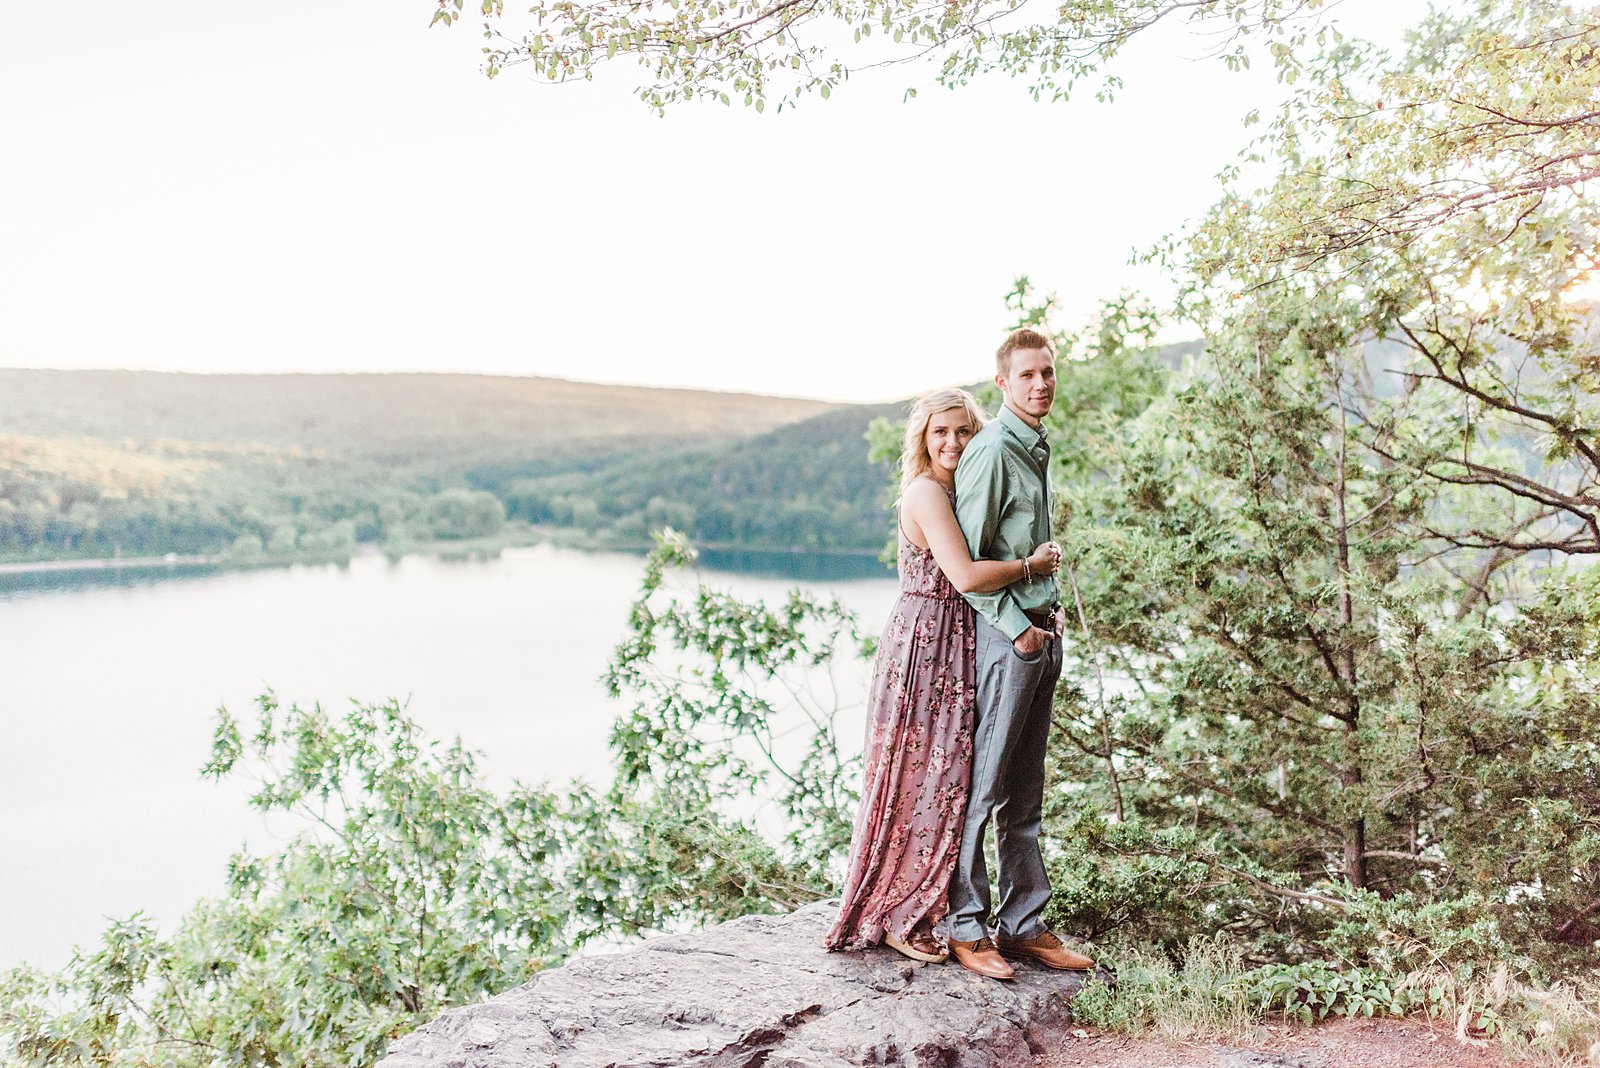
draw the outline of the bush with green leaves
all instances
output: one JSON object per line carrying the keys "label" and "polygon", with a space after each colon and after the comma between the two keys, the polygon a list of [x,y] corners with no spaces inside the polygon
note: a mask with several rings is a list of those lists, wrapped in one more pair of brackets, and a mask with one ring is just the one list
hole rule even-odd
{"label": "bush with green leaves", "polygon": [[[200,903],[168,934],[138,914],[108,926],[98,946],[80,949],[56,976],[23,967],[0,979],[0,1059],[29,1065],[142,1066],[371,1064],[395,1038],[447,1008],[506,990],[595,939],[614,941],[760,911],[787,910],[829,892],[829,864],[845,846],[853,805],[854,758],[833,731],[837,706],[816,700],[830,669],[860,671],[870,648],[844,609],[795,594],[778,607],[740,599],[700,583],[673,584],[694,556],[682,539],[668,535],[652,556],[606,684],[630,705],[613,732],[619,774],[610,789],[514,785],[501,793],[485,786],[477,757],[460,743],[430,740],[396,703],[354,704],[341,716],[260,698],[253,724],[220,710],[206,776],[250,780],[254,808],[293,820],[301,830],[275,854],[234,856],[223,896]],[[751,815],[768,804],[784,813],[783,831],[759,830]]]}
{"label": "bush with green leaves", "polygon": [[340,718],[316,709],[280,708],[270,694],[260,699],[253,728],[220,711],[208,776],[256,778],[251,804],[262,812],[292,815],[303,829],[281,852],[234,856],[225,894],[197,905],[169,935],[138,915],[108,927],[98,947],[78,950],[59,976],[14,972],[0,993],[0,1036],[21,1063],[70,1065],[371,1063],[389,1041],[446,1008],[517,984],[571,945],[570,901],[552,877],[583,823],[566,799],[547,791],[519,787],[503,798],[482,787],[475,757],[459,745],[428,740],[396,704],[356,705]]}

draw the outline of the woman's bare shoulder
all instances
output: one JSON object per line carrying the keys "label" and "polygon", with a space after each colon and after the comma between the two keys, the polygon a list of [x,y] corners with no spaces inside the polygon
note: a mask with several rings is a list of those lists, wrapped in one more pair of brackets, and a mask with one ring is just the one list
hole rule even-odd
{"label": "woman's bare shoulder", "polygon": [[944,488],[931,478],[924,476],[916,479],[906,486],[901,495],[902,506],[910,506],[919,508],[926,507],[938,502],[948,505],[948,496]]}

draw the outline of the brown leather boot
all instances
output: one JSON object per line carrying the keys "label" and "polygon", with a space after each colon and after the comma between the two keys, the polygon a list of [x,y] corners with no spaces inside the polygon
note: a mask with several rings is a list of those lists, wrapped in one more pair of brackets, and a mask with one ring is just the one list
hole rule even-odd
{"label": "brown leather boot", "polygon": [[988,978],[1007,980],[1014,978],[1014,969],[1003,959],[993,939],[985,936],[975,941],[948,940],[950,953],[959,964],[971,971]]}
{"label": "brown leather boot", "polygon": [[1093,970],[1096,964],[1092,959],[1066,948],[1052,932],[1046,930],[1031,938],[1025,939],[999,938],[998,951],[1008,957],[1032,959],[1051,968],[1063,970]]}

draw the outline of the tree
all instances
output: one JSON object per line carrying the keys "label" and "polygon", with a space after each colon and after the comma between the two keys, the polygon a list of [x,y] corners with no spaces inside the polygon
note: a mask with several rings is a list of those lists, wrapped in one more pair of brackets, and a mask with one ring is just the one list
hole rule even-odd
{"label": "tree", "polygon": [[[486,71],[491,78],[511,66],[526,65],[551,82],[591,78],[600,67],[619,59],[635,59],[648,80],[636,90],[640,99],[658,111],[687,100],[740,101],[761,111],[773,100],[783,109],[813,92],[825,98],[858,71],[875,67],[932,64],[938,84],[952,88],[994,71],[1027,80],[1034,98],[1064,99],[1076,81],[1095,72],[1134,35],[1164,20],[1179,19],[1218,32],[1217,52],[1234,65],[1246,64],[1245,41],[1255,32],[1274,39],[1273,56],[1286,65],[1314,25],[1302,16],[1319,8],[1320,0],[1133,0],[1112,4],[1070,0],[1039,15],[1015,0],[979,0],[963,3],[920,3],[897,0],[774,0],[765,3],[686,0],[669,4],[621,4],[598,1],[541,0],[518,12],[518,26],[507,30],[504,0],[483,0]],[[449,25],[461,19],[466,0],[439,0],[432,23]]]}
{"label": "tree", "polygon": [[843,859],[855,814],[858,756],[838,738],[839,688],[833,672],[861,668],[875,645],[859,631],[855,617],[836,601],[818,602],[794,590],[779,607],[745,600],[700,584],[689,599],[671,596],[665,581],[670,569],[689,565],[694,554],[682,537],[668,531],[661,535],[630,615],[631,634],[617,649],[605,681],[613,696],[628,697],[632,711],[619,718],[612,735],[620,788],[689,805],[688,811],[715,811],[738,818],[741,800],[756,792],[774,799],[785,817],[780,828],[788,845],[792,904],[827,893],[830,866]]}
{"label": "tree", "polygon": [[1250,156],[1276,171],[1268,185],[1249,193],[1233,187],[1187,243],[1174,246],[1173,262],[1194,271],[1188,310],[1213,332],[1254,299],[1310,301],[1314,294],[1338,289],[1364,295],[1369,338],[1396,353],[1383,374],[1412,397],[1412,409],[1450,427],[1423,446],[1394,452],[1382,428],[1370,428],[1364,443],[1435,479],[1476,490],[1489,501],[1476,511],[1510,516],[1485,525],[1471,509],[1425,525],[1430,534],[1484,553],[1472,569],[1478,585],[1527,552],[1591,555],[1600,551],[1600,365],[1593,356],[1600,330],[1600,308],[1583,287],[1600,276],[1595,250],[1600,211],[1587,185],[1599,177],[1600,19],[1593,10],[1551,0],[1483,0],[1469,11],[1432,13],[1397,59],[1357,42],[1341,44],[1308,63],[1306,85],[1286,103]]}
{"label": "tree", "polygon": [[98,949],[79,951],[57,977],[20,970],[0,981],[0,1040],[8,1063],[65,1065],[366,1064],[378,1059],[386,1043],[447,1007],[511,986],[566,950],[569,901],[550,870],[577,823],[559,795],[519,787],[502,800],[480,786],[474,757],[459,745],[443,746],[425,737],[396,704],[357,705],[339,721],[317,709],[280,708],[269,693],[260,700],[255,728],[248,732],[226,710],[220,711],[207,776],[260,775],[251,803],[260,810],[297,816],[304,830],[276,855],[233,858],[225,896],[198,904],[169,937],[139,914],[109,926]]}
{"label": "tree", "polygon": [[[1055,456],[1070,628],[1052,761],[1059,785],[1047,818],[1059,924],[1091,936],[1137,921],[1181,947],[1188,935],[1230,929],[1266,959],[1335,953],[1365,965],[1397,945],[1465,964],[1487,952],[1553,956],[1593,933],[1600,879],[1590,856],[1600,843],[1600,759],[1583,738],[1600,729],[1583,652],[1598,609],[1587,572],[1546,575],[1537,596],[1468,589],[1447,566],[1459,549],[1419,532],[1426,522],[1470,508],[1462,488],[1390,459],[1393,450],[1427,447],[1439,421],[1419,417],[1411,394],[1381,387],[1385,352],[1366,345],[1371,312],[1362,294],[1330,291],[1315,299],[1278,289],[1256,295],[1198,357],[1165,374],[1143,319],[1114,304],[1092,340],[1060,339],[1067,352],[1051,433],[1065,443]],[[1049,309],[1020,288],[1018,319],[1040,323]],[[1377,429],[1386,434],[1387,451],[1367,443]]]}
{"label": "tree", "polygon": [[1407,50],[1397,58],[1363,42],[1344,42],[1307,61],[1302,87],[1285,102],[1247,159],[1277,164],[1277,173],[1259,195],[1226,200],[1213,227],[1193,251],[1202,273],[1239,269],[1246,278],[1263,264],[1299,270],[1328,261],[1337,266],[1410,254],[1449,255],[1460,237],[1475,236],[1483,249],[1512,238],[1532,221],[1543,225],[1563,278],[1540,280],[1573,283],[1577,273],[1600,267],[1583,235],[1592,230],[1597,209],[1583,187],[1599,176],[1600,74],[1593,59],[1600,42],[1600,15],[1562,0],[1479,0],[1466,10],[1434,10],[1409,36]]}
{"label": "tree", "polygon": [[443,539],[462,539],[486,536],[497,532],[503,527],[506,517],[506,508],[498,498],[489,492],[457,488],[443,490],[426,501],[421,519],[430,536]]}

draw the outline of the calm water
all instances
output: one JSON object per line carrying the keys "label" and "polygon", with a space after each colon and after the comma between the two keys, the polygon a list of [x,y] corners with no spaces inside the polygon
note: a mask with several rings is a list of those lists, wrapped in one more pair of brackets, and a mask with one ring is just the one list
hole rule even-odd
{"label": "calm water", "polygon": [[[282,699],[338,709],[351,700],[403,699],[414,717],[438,737],[457,735],[482,753],[490,782],[608,778],[606,738],[617,709],[597,684],[637,589],[642,558],[624,554],[589,554],[543,546],[509,551],[488,562],[364,558],[348,565],[239,572],[51,576],[0,580],[0,967],[25,960],[48,967],[61,964],[73,944],[94,941],[104,918],[143,910],[169,925],[197,898],[220,890],[226,856],[246,842],[259,851],[298,829],[289,822],[266,823],[244,806],[242,787],[202,781],[196,772],[208,756],[212,711],[220,704],[247,714],[252,697],[270,686]],[[774,557],[728,561],[711,557],[702,578],[748,596],[779,597],[795,586],[836,594],[875,632],[894,598],[895,583],[877,564]]]}

